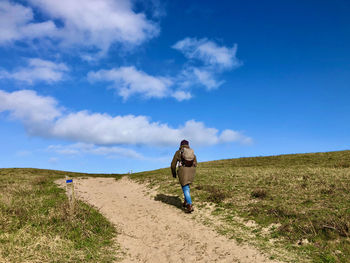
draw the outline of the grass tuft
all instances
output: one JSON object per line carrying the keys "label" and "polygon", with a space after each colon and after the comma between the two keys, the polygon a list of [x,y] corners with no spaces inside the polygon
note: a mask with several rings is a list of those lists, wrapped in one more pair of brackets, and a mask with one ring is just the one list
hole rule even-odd
{"label": "grass tuft", "polygon": [[211,202],[218,204],[224,201],[229,196],[220,186],[216,185],[199,185],[195,187],[198,190],[202,190],[206,192],[207,194],[207,199],[210,203]]}
{"label": "grass tuft", "polygon": [[267,197],[267,191],[264,189],[256,189],[252,191],[251,196],[254,198],[258,198],[263,199]]}

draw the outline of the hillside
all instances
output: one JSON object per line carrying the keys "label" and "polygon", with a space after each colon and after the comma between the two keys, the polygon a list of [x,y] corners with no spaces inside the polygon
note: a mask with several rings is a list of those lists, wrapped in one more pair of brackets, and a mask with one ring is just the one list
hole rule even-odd
{"label": "hillside", "polygon": [[[349,241],[350,229],[350,151],[332,152],[232,159],[199,163],[195,182],[190,189],[195,206],[195,219],[213,228],[227,237],[246,244],[252,244],[268,254],[270,258],[293,262],[350,262],[350,245]],[[69,217],[67,199],[63,190],[57,187],[54,181],[67,175],[71,177],[110,177],[119,179],[122,175],[71,173],[62,171],[15,168],[11,169],[0,169],[0,262],[112,262],[119,247],[114,241],[116,230],[98,211],[85,203],[78,201],[74,217]],[[146,184],[158,192],[155,200],[175,206],[180,207],[177,196],[183,197],[177,180],[172,178],[169,168],[127,175],[131,179]]]}
{"label": "hillside", "polygon": [[[349,240],[350,230],[350,151],[333,152],[232,159],[199,163],[197,171],[196,180],[192,187],[191,194],[197,207],[203,209],[212,203],[216,206],[211,213],[220,223],[218,231],[239,241],[249,242],[280,257],[285,249],[300,256],[295,261],[332,262],[350,262],[350,244]],[[160,193],[182,195],[177,181],[172,178],[169,168],[134,174],[130,177],[140,182],[148,183],[152,187],[157,188]]]}

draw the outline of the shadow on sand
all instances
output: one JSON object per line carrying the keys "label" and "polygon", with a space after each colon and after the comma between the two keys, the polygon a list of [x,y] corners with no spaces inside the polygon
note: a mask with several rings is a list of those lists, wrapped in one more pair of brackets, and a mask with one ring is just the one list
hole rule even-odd
{"label": "shadow on sand", "polygon": [[182,209],[182,203],[181,199],[177,196],[172,196],[161,194],[157,194],[153,200],[160,201],[167,204],[172,205],[180,209]]}

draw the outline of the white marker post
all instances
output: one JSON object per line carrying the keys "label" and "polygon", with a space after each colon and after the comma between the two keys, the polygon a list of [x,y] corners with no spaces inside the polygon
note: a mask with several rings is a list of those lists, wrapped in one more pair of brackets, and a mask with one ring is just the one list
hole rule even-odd
{"label": "white marker post", "polygon": [[66,175],[66,192],[69,202],[70,210],[70,214],[73,215],[75,202],[74,188],[73,179],[67,177]]}

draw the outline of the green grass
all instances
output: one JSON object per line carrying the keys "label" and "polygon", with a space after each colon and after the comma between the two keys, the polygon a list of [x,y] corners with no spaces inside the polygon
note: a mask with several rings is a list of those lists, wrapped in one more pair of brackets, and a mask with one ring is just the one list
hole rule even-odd
{"label": "green grass", "polygon": [[[216,227],[219,232],[240,242],[254,244],[274,258],[297,262],[350,262],[350,151],[233,159],[200,163],[197,170],[196,180],[191,189],[191,193],[197,209],[195,215],[200,215],[200,211],[210,208],[211,216],[204,219],[206,224]],[[119,249],[114,240],[116,232],[113,226],[95,209],[81,202],[77,202],[74,216],[69,215],[69,206],[64,191],[55,185],[54,181],[67,175],[71,177],[122,177],[117,175],[72,173],[59,171],[32,169],[0,169],[0,262],[112,262]],[[166,195],[173,194],[182,196],[178,181],[173,179],[169,168],[139,173],[129,176],[133,179],[158,189],[158,193]]]}
{"label": "green grass", "polygon": [[30,169],[0,169],[0,262],[113,262],[119,249],[115,241],[116,229],[95,209],[82,202],[77,201],[74,214],[70,215],[68,201],[64,190],[58,188],[54,181],[67,175],[71,177],[79,177],[104,176],[117,177],[117,175],[96,175],[48,170]]}
{"label": "green grass", "polygon": [[[272,256],[286,260],[298,262],[350,262],[350,151],[288,155],[250,158],[244,158],[206,162],[198,165],[196,178],[191,191],[195,204],[216,204],[212,215],[222,223],[218,231],[230,237],[255,244]],[[170,168],[133,174],[131,178],[140,182],[148,183],[152,187],[157,187],[160,193],[182,195],[178,182],[172,178]],[[247,224],[248,220],[252,220],[256,223],[252,225]]]}

